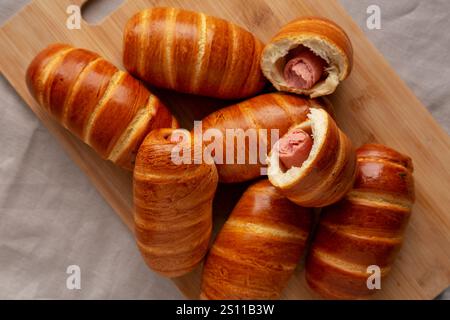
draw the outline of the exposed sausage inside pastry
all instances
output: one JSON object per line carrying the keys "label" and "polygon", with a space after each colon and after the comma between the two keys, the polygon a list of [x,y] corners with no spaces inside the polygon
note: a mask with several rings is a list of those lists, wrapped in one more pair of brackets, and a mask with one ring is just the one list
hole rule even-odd
{"label": "exposed sausage inside pastry", "polygon": [[290,86],[301,89],[310,89],[322,76],[326,63],[323,59],[304,46],[300,46],[294,50],[288,57],[287,62],[284,68],[284,76],[285,80]]}
{"label": "exposed sausage inside pastry", "polygon": [[[220,182],[225,183],[242,182],[257,178],[261,175],[261,169],[264,165],[268,153],[277,140],[288,132],[293,125],[300,124],[308,120],[307,116],[311,107],[325,109],[332,112],[333,108],[327,99],[306,99],[302,97],[278,92],[256,96],[252,98],[213,112],[203,119],[202,123],[204,131],[211,129],[218,129],[226,138],[228,132],[256,132],[257,139],[253,139],[255,148],[263,159],[264,163],[260,161],[250,162],[251,148],[250,139],[245,139],[244,143],[239,146],[237,133],[230,144],[225,137],[222,142],[222,158],[226,160],[225,151],[229,151],[234,157],[231,162],[222,161],[221,165],[216,161]],[[245,156],[244,163],[238,163],[237,159],[240,153]]]}
{"label": "exposed sausage inside pastry", "polygon": [[284,136],[280,139],[279,144],[279,157],[281,162],[287,170],[294,166],[299,168],[308,157],[312,147],[312,139],[308,133],[300,129],[295,129]]}
{"label": "exposed sausage inside pastry", "polygon": [[[308,116],[309,120],[295,126],[275,144],[268,158],[268,177],[271,183],[290,200],[299,205],[306,207],[322,207],[334,203],[340,199],[351,189],[355,175],[356,158],[354,149],[350,140],[338,127],[330,115],[324,109],[311,108]],[[298,128],[312,137],[312,145],[310,151],[302,144],[299,151],[287,152],[288,163],[284,164],[285,158],[280,152],[286,140],[292,140],[292,136],[299,136]],[[298,156],[300,165],[294,161]]]}
{"label": "exposed sausage inside pastry", "polygon": [[264,74],[272,83],[277,90],[307,95],[313,98],[333,93],[340,82],[348,77],[352,68],[353,52],[351,42],[344,30],[333,22],[324,18],[312,17],[304,17],[293,21],[281,28],[277,35],[265,46],[261,59],[261,67]]}

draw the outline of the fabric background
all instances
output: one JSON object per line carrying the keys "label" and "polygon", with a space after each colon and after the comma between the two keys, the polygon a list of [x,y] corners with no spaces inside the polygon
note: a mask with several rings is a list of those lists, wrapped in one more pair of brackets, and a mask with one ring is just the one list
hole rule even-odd
{"label": "fabric background", "polygon": [[[0,299],[15,299],[57,298],[66,299],[179,299],[183,298],[171,281],[158,276],[146,267],[139,254],[131,235],[116,215],[90,183],[88,179],[73,162],[10,86],[2,75],[0,82],[0,142],[1,146],[0,161]],[[450,132],[450,34],[450,1],[420,0],[341,0],[342,4],[392,66],[445,129]],[[67,290],[66,285],[66,268],[73,263],[81,267],[81,290]],[[2,0],[0,6],[0,25],[28,2],[24,0]],[[368,30],[366,26],[367,6],[375,4],[381,8],[382,25],[380,30]],[[111,7],[120,1],[101,1]],[[439,297],[450,299],[449,291]]]}

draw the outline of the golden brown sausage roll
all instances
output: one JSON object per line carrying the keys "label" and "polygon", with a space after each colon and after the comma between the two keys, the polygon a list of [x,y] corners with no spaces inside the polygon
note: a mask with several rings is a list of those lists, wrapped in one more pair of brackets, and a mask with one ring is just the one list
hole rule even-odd
{"label": "golden brown sausage roll", "polygon": [[[271,183],[283,194],[292,201],[299,205],[307,207],[322,207],[335,202],[342,198],[352,187],[355,175],[356,160],[355,151],[349,138],[343,133],[329,114],[323,109],[310,108],[308,116],[309,121],[304,122],[291,128],[288,133],[277,142],[269,155],[268,176]],[[304,148],[303,142],[292,138],[295,132],[301,132],[302,137],[305,133],[310,136],[311,145],[307,150],[303,150],[299,153],[291,150],[283,150],[282,145],[286,138],[293,139],[286,144],[295,143],[302,144],[300,148]],[[301,156],[302,161],[298,162],[291,158]],[[289,162],[283,162],[287,156]],[[283,151],[287,154],[282,156]]]}
{"label": "golden brown sausage roll", "polygon": [[225,99],[235,99],[251,96],[262,90],[265,80],[259,65],[263,44],[253,34],[230,22],[198,12],[194,12],[176,8],[151,8],[138,13],[129,20],[126,26],[124,34],[124,66],[130,73],[152,85],[177,91]]}
{"label": "golden brown sausage roll", "polygon": [[409,218],[414,200],[413,166],[410,158],[388,147],[377,144],[367,144],[357,149],[357,176],[352,190],[339,202],[323,209],[318,229],[307,260],[306,277],[309,286],[324,297],[344,299],[366,298],[378,290],[369,290],[367,283],[368,278],[374,272],[368,266],[375,266],[379,267],[382,288],[384,279],[391,269],[394,260],[403,240],[403,234]]}
{"label": "golden brown sausage roll", "polygon": [[353,49],[349,38],[343,29],[333,22],[327,19],[316,17],[304,17],[293,21],[284,26],[272,40],[265,46],[261,60],[261,67],[264,74],[278,90],[297,93],[315,97],[326,95],[333,93],[340,82],[348,77],[352,68],[353,56]]}
{"label": "golden brown sausage roll", "polygon": [[291,277],[303,254],[312,225],[313,214],[311,209],[299,207],[285,198],[265,179],[250,186],[241,198],[215,240],[206,260],[203,271],[201,298],[206,299],[277,299]]}

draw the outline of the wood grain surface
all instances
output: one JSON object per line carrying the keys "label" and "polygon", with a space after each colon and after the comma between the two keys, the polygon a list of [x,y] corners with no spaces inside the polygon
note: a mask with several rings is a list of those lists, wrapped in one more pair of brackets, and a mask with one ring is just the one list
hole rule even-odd
{"label": "wood grain surface", "polygon": [[[350,77],[341,84],[331,98],[335,106],[337,122],[357,146],[367,142],[377,142],[386,144],[413,158],[416,186],[416,199],[410,223],[406,231],[405,242],[389,278],[382,283],[382,289],[373,298],[390,299],[432,299],[450,284],[450,169],[450,138],[434,120],[425,108],[394,72],[340,5],[336,1],[292,0],[198,0],[180,1],[172,0],[150,1],[140,0],[126,1],[113,13],[97,25],[90,25],[82,21],[80,30],[69,30],[66,26],[68,4],[83,4],[83,0],[33,1],[0,29],[1,71],[38,117],[58,140],[72,158],[90,178],[92,182],[128,227],[132,228],[133,207],[132,202],[131,174],[101,159],[91,150],[53,120],[35,102],[27,90],[25,82],[25,71],[32,58],[47,45],[54,42],[64,42],[95,51],[122,68],[122,30],[127,20],[139,10],[152,6],[173,6],[200,11],[229,20],[253,32],[263,41],[268,41],[282,25],[302,15],[320,15],[334,20],[348,32],[354,47],[354,68]],[[159,90],[159,94],[177,116],[182,126],[190,128],[194,119],[199,119],[218,108],[231,103],[212,99],[196,97]],[[221,185],[214,203],[215,231],[219,228],[244,189],[245,185]],[[282,297],[288,299],[306,299],[317,298],[306,286],[302,265],[298,267]],[[173,280],[187,298],[198,298],[200,286],[200,266],[189,275]]]}

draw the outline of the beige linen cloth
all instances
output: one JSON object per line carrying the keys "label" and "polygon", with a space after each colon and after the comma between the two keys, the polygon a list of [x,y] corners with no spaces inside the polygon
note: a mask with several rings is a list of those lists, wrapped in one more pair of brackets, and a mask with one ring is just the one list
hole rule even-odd
{"label": "beige linen cloth", "polygon": [[[182,297],[172,282],[156,275],[147,268],[140,256],[130,233],[76,165],[70,160],[63,150],[2,76],[0,80],[0,293],[0,299],[118,299],[178,299]],[[403,79],[432,113],[438,122],[449,132],[450,126],[450,1],[390,0],[340,0],[345,8]],[[66,286],[66,270],[69,265],[78,265],[81,269],[81,290],[68,290]],[[381,30],[369,30],[366,26],[367,6],[377,4],[381,10]],[[0,20],[1,24],[28,1],[2,0],[0,4]],[[107,6],[114,6],[119,0],[100,1]],[[93,17],[101,5],[92,5]],[[450,299],[450,292],[440,297]]]}

